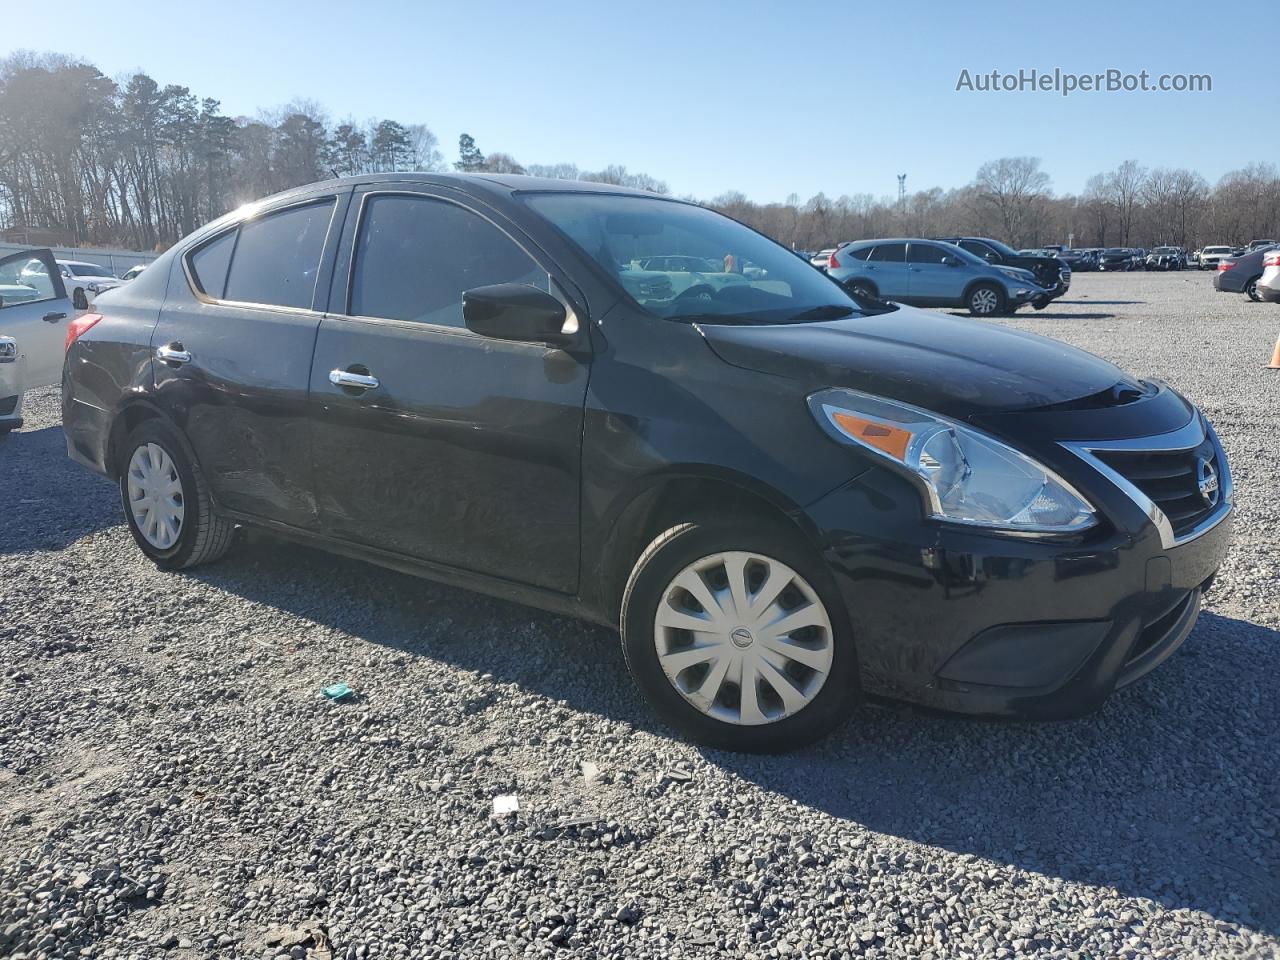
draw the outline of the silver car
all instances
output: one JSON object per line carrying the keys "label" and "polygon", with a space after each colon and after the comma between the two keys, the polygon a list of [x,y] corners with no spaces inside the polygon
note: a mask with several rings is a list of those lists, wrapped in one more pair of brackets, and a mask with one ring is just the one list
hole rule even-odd
{"label": "silver car", "polygon": [[1280,303],[1280,247],[1264,255],[1263,264],[1263,272],[1256,285],[1256,290],[1260,298],[1265,301],[1275,303]]}

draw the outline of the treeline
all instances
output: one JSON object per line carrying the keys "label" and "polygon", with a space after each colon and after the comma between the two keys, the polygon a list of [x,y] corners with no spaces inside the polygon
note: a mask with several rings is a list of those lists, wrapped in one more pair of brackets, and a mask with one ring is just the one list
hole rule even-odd
{"label": "treeline", "polygon": [[[142,72],[114,81],[89,64],[68,57],[20,52],[0,61],[0,231],[55,238],[45,242],[152,249],[162,247],[241,204],[295,186],[331,177],[370,172],[449,169],[435,135],[423,124],[384,119],[330,121],[318,105],[302,101],[252,118],[226,116],[216,98],[200,97],[184,86],[160,84]],[[529,173],[598,180],[666,192],[664,183],[616,166],[595,173],[559,163],[551,167],[529,166]],[[471,137],[463,135],[458,170],[524,172],[508,154],[482,155]]]}
{"label": "treeline", "polygon": [[1280,237],[1280,175],[1272,163],[1254,163],[1226,174],[1212,187],[1202,175],[1185,169],[1146,169],[1133,160],[1090,178],[1082,194],[1054,196],[1037,157],[1012,157],[984,163],[971,183],[958,189],[933,188],[908,194],[903,200],[860,193],[831,198],[822,192],[804,202],[794,195],[784,203],[759,204],[734,191],[713,198],[711,205],[798,249],[818,250],[841,241],[878,237],[975,235],[997,237],[1019,248],[1069,242],[1078,247],[1179,245],[1191,249],[1208,244],[1243,244],[1255,239]]}
{"label": "treeline", "polygon": [[[42,243],[160,248],[240,204],[298,185],[348,174],[409,170],[491,171],[597,181],[668,193],[665,182],[618,165],[592,172],[568,163],[523,165],[507,152],[484,153],[470,135],[461,135],[457,161],[447,163],[435,135],[423,124],[384,119],[330,121],[319,104],[299,101],[252,118],[227,116],[216,99],[197,96],[184,86],[161,85],[142,72],[113,81],[88,63],[55,54],[18,53],[0,61],[0,231],[51,238]],[[1144,168],[1133,160],[1091,178],[1079,195],[1056,195],[1038,157],[1008,157],[984,163],[968,185],[950,190],[934,187],[897,198],[854,193],[760,204],[732,190],[704,202],[750,224],[790,247],[813,250],[864,237],[972,234],[998,237],[1019,248],[1071,241],[1075,246],[1194,246],[1280,237],[1280,176],[1272,163],[1254,163],[1227,174],[1212,186],[1194,170]]]}

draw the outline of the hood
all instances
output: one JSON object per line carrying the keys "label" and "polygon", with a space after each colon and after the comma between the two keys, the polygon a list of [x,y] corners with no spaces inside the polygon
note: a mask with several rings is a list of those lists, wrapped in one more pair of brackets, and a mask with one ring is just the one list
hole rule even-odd
{"label": "hood", "polygon": [[995,324],[906,307],[885,313],[826,322],[785,325],[699,325],[710,348],[724,361],[738,367],[808,382],[814,388],[843,386],[906,402],[957,418],[1052,405],[1100,393],[1129,378],[1113,364],[1061,342]]}

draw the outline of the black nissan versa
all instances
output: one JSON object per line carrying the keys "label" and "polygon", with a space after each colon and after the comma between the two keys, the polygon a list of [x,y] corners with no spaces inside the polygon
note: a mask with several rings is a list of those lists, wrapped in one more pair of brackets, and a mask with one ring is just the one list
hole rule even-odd
{"label": "black nissan versa", "polygon": [[[864,695],[891,696],[949,710],[1055,718],[1089,711],[1167,658],[1186,638],[1229,541],[1232,484],[1221,446],[1202,413],[1165,383],[1133,379],[1109,363],[1058,342],[988,323],[858,299],[769,239],[700,206],[606,186],[487,175],[391,174],[317,183],[238,210],[179,243],[129,284],[104,294],[69,330],[62,405],[70,456],[116,481],[136,543],[163,569],[187,568],[223,555],[235,524],[254,525],[360,558],[618,627],[633,676],[664,718],[696,740],[734,749],[785,750],[830,731]],[[659,269],[666,257],[701,269]]]}

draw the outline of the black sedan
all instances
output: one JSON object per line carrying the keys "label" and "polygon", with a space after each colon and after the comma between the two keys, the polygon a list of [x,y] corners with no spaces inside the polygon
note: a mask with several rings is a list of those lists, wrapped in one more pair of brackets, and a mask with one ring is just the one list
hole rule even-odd
{"label": "black sedan", "polygon": [[[733,749],[786,750],[825,734],[872,693],[981,714],[1059,717],[1087,712],[1164,661],[1186,638],[1228,545],[1233,492],[1225,455],[1204,415],[1166,383],[1135,380],[1108,362],[1055,341],[993,324],[860,299],[760,234],[701,206],[607,186],[509,176],[391,174],[325,181],[242,208],[179,242],[130,284],[105,294],[68,331],[62,409],[69,456],[115,482],[136,545],[162,569],[183,570],[224,556],[238,524],[617,628],[632,676],[671,725],[705,743]],[[706,272],[674,269],[658,257],[703,258]]]}
{"label": "black sedan", "polygon": [[1215,289],[1220,292],[1243,293],[1256,302],[1263,300],[1257,288],[1264,269],[1264,260],[1267,253],[1280,249],[1279,245],[1275,246],[1262,247],[1231,259],[1220,261],[1213,281]]}
{"label": "black sedan", "polygon": [[1098,269],[1105,272],[1130,271],[1135,269],[1135,252],[1128,248],[1108,248],[1103,251],[1099,258]]}

